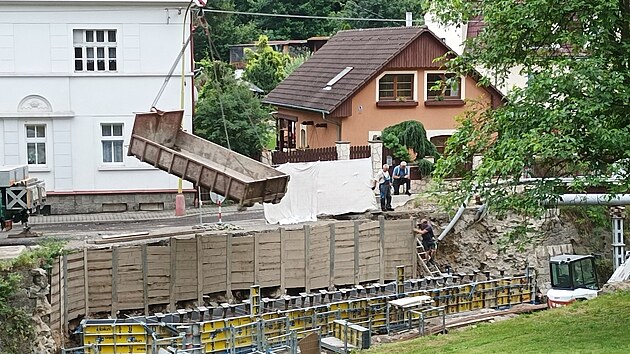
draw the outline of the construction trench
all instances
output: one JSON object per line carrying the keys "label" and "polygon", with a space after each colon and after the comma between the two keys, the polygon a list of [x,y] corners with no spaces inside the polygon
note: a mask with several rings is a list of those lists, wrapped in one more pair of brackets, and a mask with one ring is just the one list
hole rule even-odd
{"label": "construction trench", "polygon": [[[312,224],[251,232],[189,232],[157,240],[156,235],[132,245],[117,239],[111,246],[98,243],[62,257],[52,267],[50,328],[59,334],[64,353],[298,353],[343,352],[370,347],[372,335],[416,331],[421,335],[447,331],[454,316],[464,316],[462,323],[488,318],[484,310],[517,313],[524,304],[535,304],[541,288],[548,286],[548,258],[553,255],[572,253],[571,236],[561,232],[552,233],[553,237],[523,246],[496,244],[511,228],[515,219],[493,220],[492,216],[480,217],[479,208],[460,208],[456,217],[449,221],[429,210],[378,216],[378,220],[326,221]],[[227,195],[245,206],[261,201],[277,203],[286,191],[288,177],[255,161],[243,161],[228,168],[225,149],[187,134],[180,129],[181,112],[155,112],[137,115],[128,154],[187,180]],[[442,241],[437,258],[439,267],[425,263],[423,249],[413,230],[419,216],[433,220],[437,231],[453,229],[452,236]],[[546,307],[533,305],[522,310],[529,311]]]}
{"label": "construction trench", "polygon": [[[315,224],[260,231],[202,232],[133,244],[121,242],[111,245],[94,245],[63,257],[54,265],[51,278],[51,328],[59,333],[75,333],[62,343],[68,353],[168,353],[167,347],[192,353],[294,352],[308,334],[317,333],[316,347],[340,350],[369,347],[369,336],[413,329],[417,332],[436,333],[455,316],[477,316],[482,309],[509,309],[517,305],[535,303],[539,285],[544,286],[548,257],[556,253],[570,253],[572,245],[539,245],[522,253],[509,250],[501,251],[488,244],[485,251],[469,244],[472,251],[481,255],[476,259],[460,259],[461,267],[449,259],[463,252],[452,248],[458,238],[477,238],[478,234],[464,231],[481,227],[488,221],[499,228],[506,224],[493,220],[467,225],[476,212],[473,208],[465,213],[451,238],[446,238],[437,258],[441,268],[440,275],[423,263],[416,252],[417,242],[412,230],[415,220],[404,213],[391,220],[322,221]],[[445,224],[438,215],[422,214],[435,219],[437,231]],[[485,237],[479,237],[478,243],[485,243]],[[400,305],[394,301],[412,301]],[[486,237],[497,237],[496,231]]]}

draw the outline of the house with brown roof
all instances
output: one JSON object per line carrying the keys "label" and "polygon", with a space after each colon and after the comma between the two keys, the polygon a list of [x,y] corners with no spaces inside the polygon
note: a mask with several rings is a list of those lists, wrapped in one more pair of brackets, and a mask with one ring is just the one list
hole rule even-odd
{"label": "house with brown roof", "polygon": [[277,107],[276,117],[278,133],[277,149],[281,150],[297,148],[312,148],[334,146],[336,141],[347,141],[354,145],[365,145],[387,127],[408,120],[417,120],[423,124],[430,139],[439,147],[458,127],[455,118],[466,110],[468,99],[479,100],[495,108],[501,104],[502,94],[492,87],[479,87],[476,80],[471,76],[460,77],[446,71],[442,62],[433,60],[451,52],[449,47],[424,26],[418,27],[383,28],[340,31],[335,35],[307,61],[268,94],[264,101]]}

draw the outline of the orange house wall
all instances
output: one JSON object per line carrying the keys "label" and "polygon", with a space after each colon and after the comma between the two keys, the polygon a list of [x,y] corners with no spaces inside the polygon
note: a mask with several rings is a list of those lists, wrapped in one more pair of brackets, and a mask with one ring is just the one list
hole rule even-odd
{"label": "orange house wall", "polygon": [[[424,70],[418,70],[416,77],[418,81],[417,86],[417,93],[418,105],[414,107],[377,107],[377,80],[373,80],[352,98],[352,115],[348,117],[322,119],[322,114],[317,112],[301,111],[279,107],[278,112],[298,117],[296,126],[297,148],[304,148],[300,143],[300,124],[305,121],[312,121],[316,123],[328,123],[326,128],[317,128],[313,125],[306,126],[308,147],[313,148],[333,146],[338,139],[337,126],[330,121],[341,121],[342,125],[341,134],[341,140],[348,141],[353,145],[367,145],[369,131],[380,131],[389,126],[408,120],[417,120],[421,122],[427,131],[436,130],[453,130],[457,128],[456,117],[460,115],[466,110],[466,106],[433,106],[425,107],[424,102],[425,79]],[[490,94],[484,89],[477,86],[473,79],[465,77],[464,99],[480,100],[490,105]]]}
{"label": "orange house wall", "polygon": [[[277,112],[291,116],[295,116],[299,119],[296,124],[296,144],[298,148],[306,148],[300,145],[300,124],[306,121],[313,121],[315,124],[305,126],[307,131],[307,147],[312,148],[334,146],[336,141],[338,140],[337,126],[331,123],[332,121],[337,122],[341,119],[339,118],[326,118],[326,122],[322,118],[322,114],[317,112],[301,111],[279,107]],[[327,123],[327,128],[317,127],[314,126],[319,123]],[[367,143],[362,144],[366,145]]]}
{"label": "orange house wall", "polygon": [[[377,81],[373,80],[358,93],[353,98],[352,116],[343,119],[342,139],[350,141],[351,145],[365,145],[368,139],[368,131],[380,131],[389,126],[408,120],[418,120],[423,124],[426,130],[452,130],[457,128],[456,117],[460,115],[466,110],[466,106],[424,106],[425,79],[424,70],[419,70],[416,75],[417,81],[417,95],[418,105],[414,107],[377,107]],[[466,77],[465,80],[464,99],[480,99],[490,105],[490,94],[484,89],[477,86],[473,79]]]}

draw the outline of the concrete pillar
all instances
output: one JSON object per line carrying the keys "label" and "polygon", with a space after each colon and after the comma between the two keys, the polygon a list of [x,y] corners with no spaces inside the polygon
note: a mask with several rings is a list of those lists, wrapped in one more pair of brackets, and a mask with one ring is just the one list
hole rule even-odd
{"label": "concrete pillar", "polygon": [[336,141],[336,145],[337,157],[338,160],[349,160],[350,158],[350,143],[347,141]]}
{"label": "concrete pillar", "polygon": [[272,151],[268,150],[263,150],[261,154],[261,162],[265,164],[270,166],[273,164],[272,161]]}
{"label": "concrete pillar", "polygon": [[480,155],[474,155],[473,158],[472,162],[472,166],[473,170],[477,168],[478,168],[482,161],[482,156]]}
{"label": "concrete pillar", "polygon": [[612,236],[613,269],[615,270],[624,263],[625,259],[625,247],[623,233],[623,220],[625,216],[624,207],[622,206],[615,206],[610,208],[610,212],[612,220]]}
{"label": "concrete pillar", "polygon": [[382,151],[383,149],[383,142],[380,140],[373,140],[368,142],[371,152],[371,158],[373,173],[375,175],[382,169],[383,161]]}

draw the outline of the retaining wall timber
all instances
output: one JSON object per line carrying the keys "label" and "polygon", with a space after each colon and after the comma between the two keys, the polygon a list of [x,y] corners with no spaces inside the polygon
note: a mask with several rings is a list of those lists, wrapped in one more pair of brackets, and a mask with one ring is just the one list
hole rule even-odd
{"label": "retaining wall timber", "polygon": [[149,306],[168,305],[168,311],[175,311],[178,302],[193,301],[200,305],[204,303],[204,295],[225,292],[229,299],[235,290],[249,290],[251,285],[257,284],[263,287],[279,287],[282,293],[285,289],[299,288],[309,292],[314,290],[367,282],[382,282],[395,279],[395,266],[406,266],[406,274],[415,274],[415,240],[412,229],[413,220],[385,220],[381,217],[380,221],[348,221],[315,226],[306,225],[300,228],[285,228],[248,234],[204,233],[173,237],[158,244],[116,245],[101,249],[85,249],[61,257],[53,266],[51,284],[52,322],[60,329],[70,321],[96,313],[108,312],[115,319],[121,310],[149,313]]}

